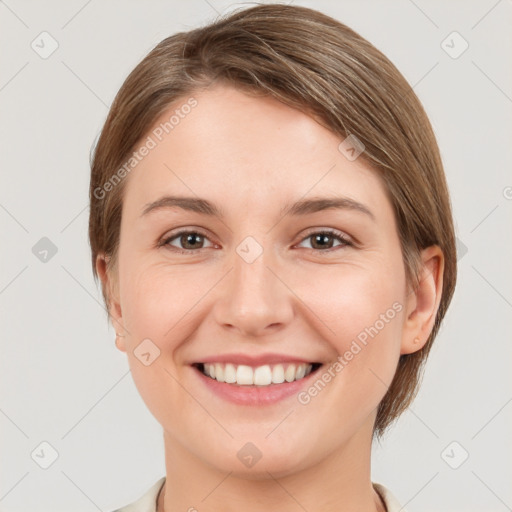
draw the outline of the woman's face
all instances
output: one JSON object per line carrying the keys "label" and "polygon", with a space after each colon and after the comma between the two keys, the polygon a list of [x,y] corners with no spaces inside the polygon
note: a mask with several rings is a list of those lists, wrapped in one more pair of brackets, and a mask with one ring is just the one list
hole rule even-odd
{"label": "woman's face", "polygon": [[[404,336],[408,295],[400,245],[392,207],[380,178],[352,151],[338,149],[342,140],[306,115],[269,98],[254,98],[227,86],[217,86],[174,104],[142,140],[148,149],[127,177],[122,216],[117,281],[112,314],[125,330],[118,348],[126,351],[136,386],[153,415],[163,426],[167,442],[212,467],[245,475],[282,475],[312,466],[346,447],[351,439],[369,446],[377,408],[395,372]],[[213,363],[218,378],[237,382],[221,382],[201,372],[201,363]],[[320,200],[339,200],[339,207],[323,209]],[[171,197],[185,199],[173,203]]]}

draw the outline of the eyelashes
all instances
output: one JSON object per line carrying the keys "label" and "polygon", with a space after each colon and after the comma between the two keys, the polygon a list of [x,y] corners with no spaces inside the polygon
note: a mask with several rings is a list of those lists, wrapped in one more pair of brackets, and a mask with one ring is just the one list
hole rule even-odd
{"label": "eyelashes", "polygon": [[317,237],[316,243],[320,240],[325,240],[325,237],[327,237],[338,240],[341,244],[337,246],[319,249],[311,248],[316,252],[324,252],[329,251],[338,247],[342,248],[348,246],[352,246],[354,245],[350,239],[343,233],[339,231],[331,229],[324,229],[320,230],[315,230],[311,231],[302,239],[301,243],[306,240]]}
{"label": "eyelashes", "polygon": [[[203,249],[203,247],[192,249],[179,249],[169,243],[176,239],[181,240],[181,241],[186,240],[186,236],[192,235],[192,240],[196,239],[196,238],[208,240],[207,236],[201,232],[197,230],[181,230],[169,236],[164,238],[159,244],[159,246],[167,247],[171,250],[175,250],[180,253],[187,253],[196,252],[199,250]],[[190,243],[190,239],[185,243]]]}
{"label": "eyelashes", "polygon": [[[158,247],[163,247],[179,254],[195,254],[199,251],[216,246],[211,242],[206,234],[197,229],[192,230],[187,229],[181,230],[163,238],[158,244]],[[331,239],[339,242],[339,245],[318,248],[312,247],[307,249],[316,253],[322,253],[331,252],[349,246],[354,246],[354,243],[342,232],[332,229],[318,229],[312,230],[303,237],[299,243],[299,245],[308,240],[314,238],[314,244],[321,243],[325,243],[326,239]],[[176,241],[183,245],[188,245],[207,241],[211,245],[207,247],[194,247],[190,248],[182,247],[176,247],[170,243]]]}

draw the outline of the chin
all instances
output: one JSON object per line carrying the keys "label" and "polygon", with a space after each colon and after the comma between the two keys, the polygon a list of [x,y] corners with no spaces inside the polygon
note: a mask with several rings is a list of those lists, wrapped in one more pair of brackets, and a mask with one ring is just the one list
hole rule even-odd
{"label": "chin", "polygon": [[219,446],[212,455],[211,449],[205,448],[204,453],[214,456],[203,461],[218,471],[231,474],[236,477],[253,480],[268,480],[270,474],[274,477],[284,477],[305,469],[313,463],[305,449],[305,443],[299,442],[295,445],[290,444],[284,445],[280,439],[270,440],[260,436],[254,436],[255,441],[241,441],[239,436],[227,446]]}

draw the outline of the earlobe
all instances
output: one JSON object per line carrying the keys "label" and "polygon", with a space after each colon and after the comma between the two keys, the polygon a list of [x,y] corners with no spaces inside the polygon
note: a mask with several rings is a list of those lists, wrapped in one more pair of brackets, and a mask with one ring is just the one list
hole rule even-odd
{"label": "earlobe", "polygon": [[115,344],[119,350],[126,352],[125,340],[123,334],[124,328],[121,308],[117,294],[117,288],[116,284],[117,276],[113,275],[107,268],[107,257],[103,254],[99,254],[96,259],[96,271],[101,280],[102,286],[108,301],[108,307],[109,317],[116,332],[116,337]]}
{"label": "earlobe", "polygon": [[409,295],[407,299],[407,314],[402,335],[401,354],[413,353],[421,349],[427,341],[434,326],[442,293],[444,265],[444,256],[439,246],[431,246],[421,251],[421,265],[417,287]]}
{"label": "earlobe", "polygon": [[115,342],[117,349],[123,352],[126,352],[126,347],[124,337],[124,335],[122,335],[116,332],[116,337]]}

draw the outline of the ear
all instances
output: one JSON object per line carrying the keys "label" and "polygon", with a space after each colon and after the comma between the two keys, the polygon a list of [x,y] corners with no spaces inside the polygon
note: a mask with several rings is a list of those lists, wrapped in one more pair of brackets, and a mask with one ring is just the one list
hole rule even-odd
{"label": "ear", "polygon": [[400,354],[406,354],[413,353],[421,349],[426,343],[434,325],[442,294],[444,266],[444,255],[439,246],[435,245],[421,251],[421,267],[419,275],[419,283],[416,289],[411,290],[406,300],[406,314],[402,337],[401,350]]}
{"label": "ear", "polygon": [[108,301],[109,311],[109,317],[116,332],[123,335],[123,337],[116,337],[116,345],[119,350],[126,352],[126,344],[124,336],[125,331],[123,321],[121,308],[118,293],[118,278],[117,274],[107,267],[107,257],[103,254],[99,254],[96,259],[95,268],[101,280],[103,290],[105,290]]}

